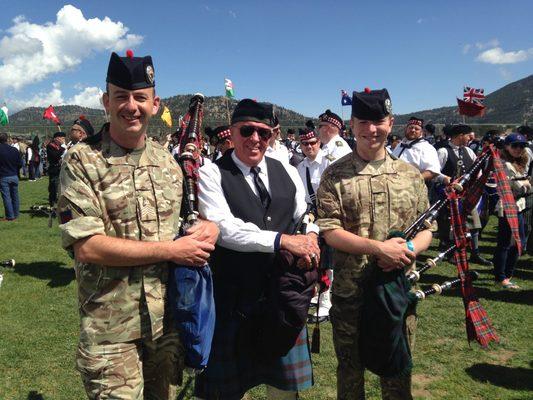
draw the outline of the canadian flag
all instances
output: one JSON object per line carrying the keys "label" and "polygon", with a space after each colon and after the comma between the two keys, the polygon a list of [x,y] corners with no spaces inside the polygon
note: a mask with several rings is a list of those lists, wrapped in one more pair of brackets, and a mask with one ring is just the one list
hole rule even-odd
{"label": "canadian flag", "polygon": [[60,119],[58,117],[55,113],[54,109],[52,105],[51,105],[44,111],[43,115],[43,119],[47,119],[53,121],[55,124],[60,125],[61,125]]}

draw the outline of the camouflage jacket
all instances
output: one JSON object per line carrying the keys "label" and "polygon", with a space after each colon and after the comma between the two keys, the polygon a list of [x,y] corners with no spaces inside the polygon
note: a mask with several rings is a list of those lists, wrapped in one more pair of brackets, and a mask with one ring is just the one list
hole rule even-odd
{"label": "camouflage jacket", "polygon": [[[318,217],[317,223],[321,232],[341,228],[362,237],[381,241],[386,240],[391,230],[404,231],[428,206],[427,190],[419,171],[404,161],[393,158],[387,153],[385,160],[378,168],[360,158],[355,151],[328,167],[322,176],[317,195]],[[335,276],[332,289],[334,294],[342,297],[359,296],[359,283],[368,273],[367,266],[372,264],[370,257],[364,254],[350,254],[335,250],[334,258]]]}
{"label": "camouflage jacket", "polygon": [[[79,240],[96,234],[141,241],[165,241],[173,239],[179,228],[179,215],[182,197],[182,172],[170,153],[149,139],[137,165],[129,154],[111,140],[109,133],[104,128],[99,135],[90,139],[88,143],[80,143],[69,150],[63,163],[60,176],[61,190],[58,206],[63,247],[71,252],[73,243]],[[75,268],[78,287],[79,310],[81,318],[81,341],[88,344],[116,343],[134,340],[148,335],[155,339],[163,333],[164,318],[166,324],[168,319],[164,304],[168,274],[166,263],[131,267],[114,267],[76,262]]]}

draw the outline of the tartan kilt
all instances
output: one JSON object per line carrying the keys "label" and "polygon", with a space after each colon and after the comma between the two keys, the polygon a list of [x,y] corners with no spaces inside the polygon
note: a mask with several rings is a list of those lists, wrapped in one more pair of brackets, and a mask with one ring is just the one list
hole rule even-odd
{"label": "tartan kilt", "polygon": [[218,314],[215,329],[210,356],[207,368],[200,374],[196,378],[194,395],[202,399],[209,400],[213,399],[240,400],[248,390],[261,384],[268,384],[281,390],[298,391],[310,388],[313,384],[313,378],[307,331],[307,327],[303,328],[293,348],[284,357],[267,360],[254,356],[258,351],[251,346],[244,345],[236,339],[242,335],[243,324],[238,317],[220,318]]}

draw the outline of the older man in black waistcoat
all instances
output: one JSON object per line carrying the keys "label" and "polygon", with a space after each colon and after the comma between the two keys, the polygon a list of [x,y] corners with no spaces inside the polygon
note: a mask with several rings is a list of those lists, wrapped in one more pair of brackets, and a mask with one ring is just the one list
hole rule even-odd
{"label": "older man in black waistcoat", "polygon": [[222,232],[210,262],[213,272],[217,319],[211,353],[207,369],[197,377],[195,395],[202,399],[241,399],[248,389],[266,383],[268,399],[296,399],[298,391],[312,386],[313,380],[305,326],[289,353],[282,357],[260,357],[247,322],[257,316],[257,306],[265,296],[273,268],[275,255],[282,248],[301,258],[301,263],[309,266],[320,253],[316,234],[290,235],[296,222],[306,209],[305,190],[296,169],[264,155],[272,133],[273,105],[246,99],[238,103],[231,119],[231,138],[235,146],[212,164],[200,168],[199,210],[201,214],[217,224]]}

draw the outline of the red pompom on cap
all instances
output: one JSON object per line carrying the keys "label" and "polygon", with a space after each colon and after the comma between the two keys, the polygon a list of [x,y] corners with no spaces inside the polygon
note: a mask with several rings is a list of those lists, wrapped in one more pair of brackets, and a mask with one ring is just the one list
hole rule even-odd
{"label": "red pompom on cap", "polygon": [[372,90],[368,87],[365,87],[364,92],[366,93],[370,93],[371,91]]}
{"label": "red pompom on cap", "polygon": [[80,115],[79,118],[81,120],[85,120],[86,119],[85,115]]}
{"label": "red pompom on cap", "polygon": [[130,49],[129,48],[126,52],[126,56],[131,59],[133,58],[134,54],[132,50]]}

